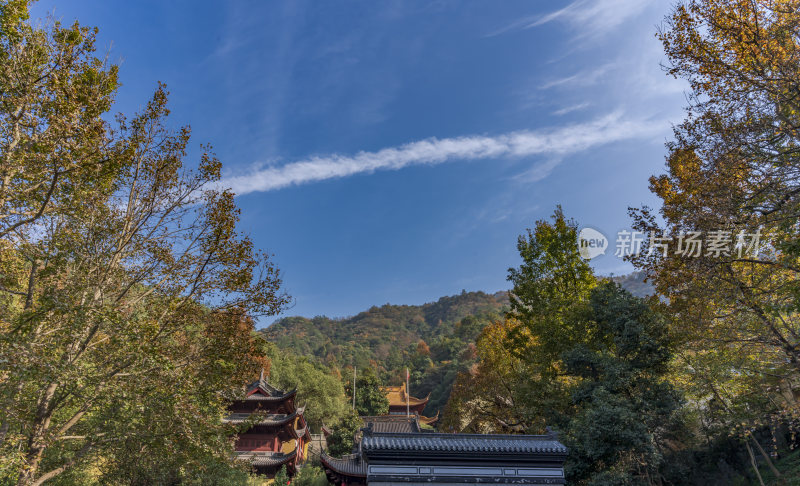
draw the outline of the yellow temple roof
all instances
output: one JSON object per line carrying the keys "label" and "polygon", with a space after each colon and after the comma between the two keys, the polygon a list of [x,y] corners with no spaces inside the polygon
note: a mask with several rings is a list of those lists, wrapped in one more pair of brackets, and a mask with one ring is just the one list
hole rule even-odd
{"label": "yellow temple roof", "polygon": [[428,417],[420,415],[418,417],[420,423],[431,426],[436,422],[438,421],[439,417],[439,412],[437,411],[436,415],[432,417]]}
{"label": "yellow temple roof", "polygon": [[390,386],[382,387],[382,390],[386,395],[389,401],[389,406],[394,407],[405,406],[407,402],[407,396],[409,406],[415,406],[427,404],[430,394],[423,399],[422,399],[407,395],[405,383],[399,386]]}

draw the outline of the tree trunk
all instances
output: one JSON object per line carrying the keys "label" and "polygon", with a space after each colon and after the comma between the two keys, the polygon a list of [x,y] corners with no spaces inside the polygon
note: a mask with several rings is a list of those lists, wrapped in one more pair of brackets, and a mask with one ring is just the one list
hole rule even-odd
{"label": "tree trunk", "polygon": [[766,461],[768,466],[774,474],[776,478],[780,478],[782,476],[781,474],[774,465],[771,459],[751,432],[750,437],[756,446],[762,456]]}
{"label": "tree trunk", "polygon": [[759,471],[753,454],[752,449],[748,442],[746,440],[745,445],[750,458],[751,464],[761,486],[765,486],[765,485]]}
{"label": "tree trunk", "polygon": [[58,383],[50,383],[44,392],[39,402],[36,415],[31,432],[28,439],[28,444],[23,469],[18,477],[17,486],[27,486],[32,484],[38,472],[39,465],[45,449],[44,439],[50,426],[50,421],[52,413],[51,402],[58,387]]}

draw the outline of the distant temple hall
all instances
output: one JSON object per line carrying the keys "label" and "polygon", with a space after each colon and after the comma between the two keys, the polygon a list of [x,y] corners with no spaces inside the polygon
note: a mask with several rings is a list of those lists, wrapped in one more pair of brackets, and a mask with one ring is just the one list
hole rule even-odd
{"label": "distant temple hall", "polygon": [[426,425],[433,425],[438,419],[439,412],[433,417],[426,417],[421,415],[429,400],[430,394],[423,399],[410,396],[406,390],[406,383],[399,386],[389,386],[381,388],[388,398],[389,404],[389,415],[407,415],[407,413],[418,415],[420,422]]}
{"label": "distant temple hall", "polygon": [[223,422],[236,425],[245,423],[252,418],[253,414],[258,414],[252,426],[238,435],[235,446],[237,457],[251,462],[255,472],[272,478],[282,466],[286,466],[288,474],[294,475],[299,464],[308,457],[308,447],[311,437],[303,413],[305,408],[297,408],[295,403],[296,389],[288,392],[281,391],[270,385],[264,378],[263,371],[260,378],[247,387],[245,399],[233,402],[229,407],[230,415]]}

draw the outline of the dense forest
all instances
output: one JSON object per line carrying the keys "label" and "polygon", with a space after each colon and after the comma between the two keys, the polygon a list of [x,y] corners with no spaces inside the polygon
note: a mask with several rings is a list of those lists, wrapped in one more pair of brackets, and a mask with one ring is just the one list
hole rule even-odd
{"label": "dense forest", "polygon": [[[509,308],[508,292],[502,291],[492,293],[462,291],[461,294],[443,297],[434,302],[418,305],[386,305],[371,308],[352,317],[338,319],[321,316],[312,318],[296,317],[285,317],[260,331],[266,339],[281,349],[294,354],[307,357],[319,364],[338,369],[355,366],[359,369],[371,368],[376,371],[384,384],[398,384],[404,379],[406,366],[410,369],[412,394],[423,397],[430,393],[430,401],[424,413],[432,416],[443,410],[457,375],[475,364],[475,341],[484,327],[502,318]],[[645,274],[641,271],[612,278],[636,296],[653,295],[653,287],[645,282]]]}
{"label": "dense forest", "polygon": [[507,292],[490,293],[465,291],[458,295],[443,297],[435,302],[418,305],[386,305],[375,307],[349,318],[335,319],[319,316],[312,319],[297,317],[283,318],[261,331],[267,339],[281,349],[312,358],[317,362],[333,368],[370,368],[376,371],[384,384],[398,384],[404,379],[406,366],[410,369],[412,394],[423,397],[431,393],[430,402],[424,413],[432,415],[443,409],[456,375],[474,363],[474,342],[483,327],[500,317],[508,306]]}

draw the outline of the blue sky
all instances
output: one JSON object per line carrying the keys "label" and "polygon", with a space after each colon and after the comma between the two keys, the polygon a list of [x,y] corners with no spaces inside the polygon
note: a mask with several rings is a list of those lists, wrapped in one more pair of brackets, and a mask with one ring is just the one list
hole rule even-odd
{"label": "blue sky", "polygon": [[[145,103],[160,80],[170,89],[171,123],[192,125],[195,156],[200,143],[211,143],[224,165],[225,183],[236,189],[242,213],[241,229],[250,234],[256,245],[272,253],[295,304],[285,315],[347,316],[383,303],[418,304],[465,290],[507,290],[507,268],[519,264],[515,238],[561,203],[568,215],[611,236],[629,225],[627,206],[658,205],[646,186],[648,176],[661,171],[672,124],[681,122],[685,85],[664,75],[660,65],[665,59],[655,33],[669,7],[669,2],[644,0],[344,2],[215,2],[191,1],[126,2],[97,0],[71,3],[44,1],[34,4],[34,17],[48,16],[100,27],[100,50],[120,65],[122,84],[115,109],[131,115]],[[592,261],[599,273],[626,273],[631,268],[609,253]]]}

